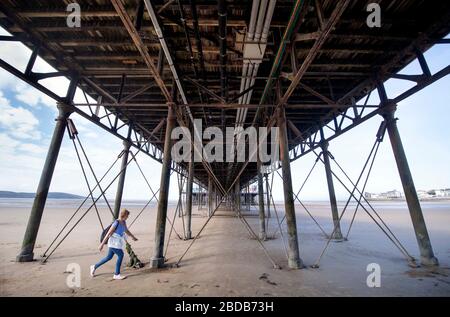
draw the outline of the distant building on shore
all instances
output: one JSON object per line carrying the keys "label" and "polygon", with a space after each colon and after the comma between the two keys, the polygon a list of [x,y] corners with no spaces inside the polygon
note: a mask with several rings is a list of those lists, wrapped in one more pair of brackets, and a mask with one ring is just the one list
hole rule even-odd
{"label": "distant building on shore", "polygon": [[[427,199],[441,199],[450,198],[450,187],[445,189],[420,190],[417,191],[417,194],[420,200]],[[387,191],[389,192],[379,193],[373,193],[365,192],[364,194],[366,199],[379,200],[386,200],[403,199],[404,197],[403,193],[397,190]]]}
{"label": "distant building on shore", "polygon": [[437,198],[435,199],[444,198],[450,198],[450,188],[445,188],[447,189],[434,189],[426,191],[424,190],[420,190],[417,192],[419,197],[419,199],[430,199]]}
{"label": "distant building on shore", "polygon": [[444,197],[450,197],[450,188],[445,188],[447,189],[433,189],[427,192],[431,197],[437,197],[435,198]]}
{"label": "distant building on shore", "polygon": [[384,199],[388,200],[395,199],[402,199],[403,197],[403,193],[397,190],[392,190],[382,193],[373,193],[365,192],[365,198],[368,199],[378,199],[382,200]]}
{"label": "distant building on shore", "polygon": [[420,200],[421,199],[429,199],[433,197],[433,196],[428,193],[428,191],[424,190],[417,190],[417,194]]}

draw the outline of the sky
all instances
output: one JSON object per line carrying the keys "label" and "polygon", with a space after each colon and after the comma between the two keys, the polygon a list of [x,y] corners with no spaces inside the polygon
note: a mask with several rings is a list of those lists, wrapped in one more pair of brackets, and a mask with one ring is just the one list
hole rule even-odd
{"label": "sky", "polygon": [[[52,134],[57,114],[56,102],[47,96],[0,68],[0,190],[35,192]],[[450,77],[449,75],[399,104],[397,114],[399,129],[417,189],[450,188],[450,103]],[[329,150],[353,180],[357,179],[372,146],[382,118],[377,116],[330,142]],[[80,138],[96,174],[100,178],[122,150],[122,141],[74,113],[72,118],[80,133]],[[86,195],[88,191],[71,140],[65,136],[51,185],[50,191]],[[388,136],[381,145],[366,191],[379,192],[402,188]],[[326,200],[328,196],[327,185],[323,165],[317,164],[299,197],[303,200]],[[144,200],[149,199],[151,192],[136,166],[131,164],[127,171],[124,198]],[[1,42],[0,58],[23,71],[31,54],[30,50],[20,43]],[[449,64],[450,58],[450,45],[435,45],[425,55],[433,74]],[[292,165],[293,190],[298,190],[315,161],[314,153],[295,160]],[[137,158],[153,190],[159,188],[161,165],[144,154],[140,154]],[[414,83],[400,80],[389,80],[386,84],[388,96],[392,98],[414,85]],[[69,81],[61,78],[40,81],[47,87],[63,96]],[[282,183],[275,173],[273,192],[275,201],[283,200]],[[172,175],[169,197],[172,201],[178,198],[177,177]],[[400,72],[404,74],[421,74],[419,63],[415,61]],[[345,189],[335,180],[336,193],[339,200],[346,200],[348,195]],[[34,71],[54,71],[47,63],[38,58]],[[379,102],[377,93],[373,93],[368,104],[375,104]],[[108,184],[119,170],[117,165],[110,177],[102,184]],[[106,197],[114,197],[116,187],[113,183]],[[75,102],[85,102],[81,92],[77,91]],[[0,28],[0,35],[7,35],[6,31]],[[90,183],[95,183],[90,176]]]}

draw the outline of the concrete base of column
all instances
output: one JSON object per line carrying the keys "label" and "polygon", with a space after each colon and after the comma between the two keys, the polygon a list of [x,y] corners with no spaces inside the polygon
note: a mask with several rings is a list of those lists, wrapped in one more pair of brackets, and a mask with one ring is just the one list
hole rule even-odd
{"label": "concrete base of column", "polygon": [[346,238],[345,240],[341,232],[339,231],[340,232],[335,232],[332,237],[333,240],[335,240],[335,242],[339,242],[346,241]]}
{"label": "concrete base of column", "polygon": [[259,239],[263,241],[266,241],[267,239],[267,237],[266,232],[260,232],[259,235]]}
{"label": "concrete base of column", "polygon": [[437,258],[433,256],[434,257],[428,258],[430,257],[423,257],[422,255],[421,260],[421,264],[424,266],[439,266],[439,262]]}
{"label": "concrete base of column", "polygon": [[150,267],[153,268],[163,268],[165,265],[165,259],[163,258],[151,258],[150,263]]}
{"label": "concrete base of column", "polygon": [[290,269],[301,269],[305,267],[301,259],[297,260],[290,258],[288,260],[288,265]]}
{"label": "concrete base of column", "polygon": [[19,254],[16,258],[16,262],[21,262],[19,263],[28,262],[32,262],[34,259],[34,254],[32,251],[31,253],[25,254]]}

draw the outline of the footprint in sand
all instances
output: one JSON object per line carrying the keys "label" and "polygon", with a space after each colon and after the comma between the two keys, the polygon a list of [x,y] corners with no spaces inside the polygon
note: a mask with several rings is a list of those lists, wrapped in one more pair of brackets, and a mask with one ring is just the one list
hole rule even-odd
{"label": "footprint in sand", "polygon": [[272,285],[276,286],[277,284],[277,283],[270,281],[268,277],[269,277],[269,274],[265,273],[263,273],[259,278],[259,279],[264,281],[269,284]]}

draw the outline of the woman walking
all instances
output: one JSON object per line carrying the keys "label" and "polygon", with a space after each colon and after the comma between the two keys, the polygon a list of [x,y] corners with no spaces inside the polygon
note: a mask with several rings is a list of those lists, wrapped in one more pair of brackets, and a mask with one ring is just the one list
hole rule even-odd
{"label": "woman walking", "polygon": [[120,269],[122,262],[124,254],[123,250],[125,246],[125,239],[124,235],[126,234],[131,237],[135,241],[139,240],[128,230],[126,225],[126,221],[130,213],[127,209],[123,209],[120,213],[119,217],[111,226],[100,245],[98,250],[102,251],[105,244],[108,243],[108,253],[106,257],[96,264],[90,267],[90,271],[91,277],[95,277],[95,272],[98,268],[112,259],[114,255],[117,255],[117,260],[114,274],[113,279],[117,280],[121,280],[127,277],[120,275]]}

